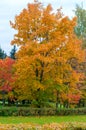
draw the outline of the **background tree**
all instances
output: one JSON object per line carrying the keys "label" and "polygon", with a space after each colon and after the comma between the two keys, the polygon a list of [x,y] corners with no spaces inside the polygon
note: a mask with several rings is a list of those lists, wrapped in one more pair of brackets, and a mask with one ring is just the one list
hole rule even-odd
{"label": "background tree", "polygon": [[83,3],[80,7],[80,5],[76,5],[75,14],[77,17],[77,26],[75,28],[75,32],[77,36],[81,39],[83,43],[83,47],[86,48],[86,11],[83,7]]}
{"label": "background tree", "polygon": [[[77,66],[79,66],[78,70],[83,72],[85,75],[85,77],[81,79],[83,80],[81,81],[80,82],[81,86],[83,86],[83,90],[82,88],[83,93],[84,97],[83,95],[84,100],[86,100],[86,10],[83,8],[83,3],[80,7],[80,5],[76,5],[75,14],[77,17],[77,24],[75,28],[75,32],[76,34],[79,38],[80,39],[82,40],[82,47],[85,51],[84,58],[84,62],[81,63]],[[86,106],[86,102],[85,104],[86,101],[84,103]]]}
{"label": "background tree", "polygon": [[10,53],[10,58],[15,59],[16,59],[16,56],[15,55],[17,50],[15,44],[14,46]]}
{"label": "background tree", "polygon": [[6,58],[4,59],[0,59],[0,99],[4,100],[3,101],[3,106],[5,104],[5,100],[8,100],[8,98],[12,100],[13,96],[12,91],[12,83],[14,82],[13,75],[13,71],[14,73],[13,68],[14,60],[10,58]]}
{"label": "background tree", "polygon": [[7,55],[6,54],[1,48],[0,46],[0,59],[2,59],[6,58]]}

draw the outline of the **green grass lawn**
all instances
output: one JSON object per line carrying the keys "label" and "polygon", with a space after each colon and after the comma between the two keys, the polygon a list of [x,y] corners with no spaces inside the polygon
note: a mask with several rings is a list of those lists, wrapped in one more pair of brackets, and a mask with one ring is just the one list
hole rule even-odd
{"label": "green grass lawn", "polygon": [[27,123],[31,123],[40,124],[53,123],[54,122],[55,123],[70,122],[82,122],[86,123],[86,115],[82,116],[83,115],[79,116],[49,116],[35,117],[0,117],[0,123],[5,124],[12,124]]}

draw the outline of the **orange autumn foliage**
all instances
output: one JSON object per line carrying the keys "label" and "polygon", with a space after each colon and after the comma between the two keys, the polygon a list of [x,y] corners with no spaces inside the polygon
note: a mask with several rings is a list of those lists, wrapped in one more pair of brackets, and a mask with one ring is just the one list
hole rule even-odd
{"label": "orange autumn foliage", "polygon": [[[52,91],[56,88],[52,87],[56,84],[64,85],[63,84],[65,83],[69,83],[70,81],[71,86],[69,89],[73,87],[74,88],[75,86],[75,89],[71,89],[72,91],[74,90],[75,92],[76,88],[76,82],[78,82],[78,74],[76,75],[75,73],[68,62],[69,58],[76,57],[79,61],[83,61],[83,57],[84,53],[81,49],[81,43],[77,38],[74,32],[74,27],[76,24],[76,18],[70,19],[62,14],[61,9],[58,9],[56,13],[53,13],[52,9],[53,10],[51,5],[46,6],[48,7],[43,7],[41,3],[37,1],[33,1],[35,2],[31,4],[28,4],[27,9],[23,9],[21,13],[15,17],[15,19],[14,23],[10,21],[11,27],[18,31],[17,32],[14,36],[14,38],[11,42],[13,46],[15,44],[19,46],[20,48],[17,54],[17,60],[15,66],[16,70],[16,74],[18,77],[17,81],[15,86],[17,86],[15,90],[20,94],[19,98],[25,99],[26,98],[31,98],[31,99],[36,97],[35,93],[38,90],[46,91],[48,88]],[[24,93],[23,98],[22,95],[22,90]]]}
{"label": "orange autumn foliage", "polygon": [[13,66],[15,62],[14,60],[8,57],[4,59],[0,59],[0,93],[1,91],[0,95],[0,99],[2,99],[3,95],[3,92],[6,93],[5,96],[11,98],[12,94],[11,92],[12,92],[13,87],[12,86],[14,82],[13,74],[14,74]]}

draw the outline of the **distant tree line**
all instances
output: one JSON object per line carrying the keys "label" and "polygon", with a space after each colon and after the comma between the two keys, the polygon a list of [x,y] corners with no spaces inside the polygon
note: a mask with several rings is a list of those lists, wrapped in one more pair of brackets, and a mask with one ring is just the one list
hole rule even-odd
{"label": "distant tree line", "polygon": [[10,55],[9,56],[3,51],[5,50],[2,50],[1,46],[0,49],[0,59],[5,59],[7,57],[11,57],[9,58],[16,59],[15,56],[17,50],[15,44],[10,52]]}

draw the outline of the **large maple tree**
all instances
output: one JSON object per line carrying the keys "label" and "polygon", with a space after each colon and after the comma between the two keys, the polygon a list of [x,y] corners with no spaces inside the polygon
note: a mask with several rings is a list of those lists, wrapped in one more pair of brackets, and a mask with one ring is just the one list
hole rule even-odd
{"label": "large maple tree", "polygon": [[[14,35],[14,39],[11,41],[12,45],[18,45],[20,49],[19,50],[17,54],[17,58],[15,66],[16,70],[17,79],[15,83],[15,90],[18,96],[18,100],[28,99],[32,100],[33,99],[37,101],[40,105],[45,100],[45,96],[48,101],[52,97],[53,99],[53,96],[57,95],[56,99],[61,98],[61,94],[65,96],[66,88],[68,88],[67,91],[66,98],[68,98],[68,93],[69,91],[73,93],[78,90],[77,89],[76,82],[78,82],[78,80],[79,74],[74,71],[68,62],[72,57],[76,57],[79,61],[83,60],[83,52],[81,49],[81,43],[77,38],[74,32],[74,27],[76,24],[76,18],[72,18],[71,20],[67,17],[66,17],[61,13],[61,9],[59,9],[54,13],[51,5],[50,4],[46,7],[42,7],[44,6],[39,2],[34,0],[34,3],[29,3],[27,7],[27,9],[23,9],[21,13],[15,17],[15,19],[14,23],[10,22],[11,26],[18,32]],[[65,98],[62,95],[63,99]],[[59,98],[59,94],[60,92],[60,96]]]}

